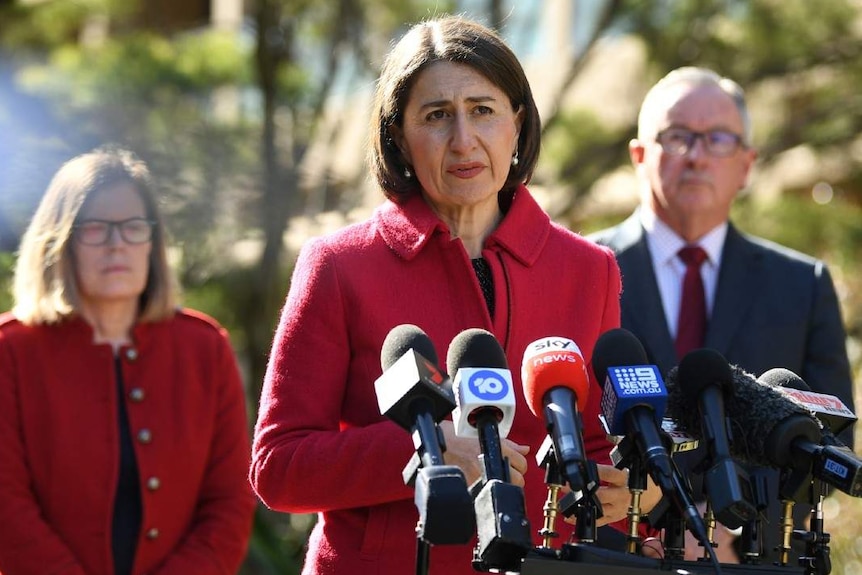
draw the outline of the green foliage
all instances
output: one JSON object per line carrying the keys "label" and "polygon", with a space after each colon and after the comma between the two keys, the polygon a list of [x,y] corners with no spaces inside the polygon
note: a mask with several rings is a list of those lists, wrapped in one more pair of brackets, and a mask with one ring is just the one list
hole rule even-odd
{"label": "green foliage", "polygon": [[38,49],[48,45],[57,45],[67,42],[73,41],[84,20],[101,2],[69,2],[61,0],[53,0],[34,6],[18,2],[0,9],[0,38],[5,46],[19,50]]}
{"label": "green foliage", "polygon": [[812,200],[810,194],[798,193],[788,193],[779,201],[754,203],[750,197],[741,199],[733,206],[733,218],[743,229],[803,252],[836,259],[836,263],[853,261],[862,246],[862,208],[844,198],[837,198],[825,204],[819,204]]}
{"label": "green foliage", "polygon": [[0,313],[11,309],[13,303],[11,291],[14,266],[14,259],[13,254],[9,253],[0,252]]}
{"label": "green foliage", "polygon": [[238,38],[223,32],[211,31],[183,37],[177,41],[145,32],[131,34],[118,39],[112,39],[97,47],[90,48],[69,44],[58,48],[44,65],[33,65],[23,70],[19,79],[24,87],[57,99],[69,107],[86,109],[102,102],[123,101],[127,105],[153,104],[159,101],[164,90],[189,93],[248,82],[249,76],[247,70],[248,49],[243,47]]}
{"label": "green foliage", "polygon": [[558,117],[553,127],[545,133],[543,140],[542,157],[555,167],[557,181],[568,183],[576,196],[586,193],[590,185],[613,168],[627,160],[628,155],[626,142],[635,135],[630,129],[611,129],[592,112],[585,109],[566,111]]}
{"label": "green foliage", "polygon": [[[201,31],[166,37],[134,26],[132,17],[140,4],[130,0],[51,0],[0,4],[0,221],[11,218],[14,229],[22,229],[50,174],[69,156],[109,140],[132,148],[148,161],[162,192],[187,305],[211,314],[227,327],[247,377],[249,406],[256,407],[266,352],[277,316],[278,298],[286,292],[290,270],[285,255],[267,270],[259,263],[235,260],[243,239],[255,244],[270,218],[275,220],[270,236],[279,246],[290,216],[302,213],[307,173],[303,155],[313,147],[329,96],[370,84],[389,44],[416,20],[458,10],[463,2],[428,0],[261,0],[251,3],[255,12],[270,10],[254,23],[257,39],[238,32]],[[739,81],[751,94],[776,85],[771,118],[756,130],[765,164],[790,147],[805,144],[817,150],[851,150],[862,129],[862,42],[858,31],[859,7],[847,0],[624,0],[614,3],[611,31],[637,35],[647,52],[646,83],[681,65],[706,65]],[[862,238],[862,177],[858,166],[830,184],[840,191],[828,205],[817,205],[800,192],[768,207],[743,198],[733,213],[741,228],[828,259],[836,276],[851,332],[862,333],[861,284],[856,270]],[[574,190],[573,197],[587,194],[596,180],[628,162],[626,144],[635,126],[610,128],[586,110],[566,110],[543,141],[543,167]],[[298,573],[310,520],[306,517],[259,510],[244,573]],[[83,27],[94,14],[110,22],[104,41],[81,43]],[[8,310],[12,255],[0,253],[0,308]],[[833,537],[836,565],[856,561],[851,544]],[[219,113],[222,89],[239,102],[231,114]],[[585,232],[612,223],[612,215],[582,224]],[[272,73],[272,94],[267,94],[266,73]],[[482,6],[472,2],[472,16],[481,16]],[[272,279],[276,297],[260,278]],[[261,63],[261,47],[272,59]],[[275,103],[267,112],[261,101]]]}
{"label": "green foliage", "polygon": [[307,536],[314,521],[314,516],[281,514],[271,511],[260,505],[255,516],[252,539],[245,564],[239,575],[262,573],[277,575],[294,575],[300,572]]}

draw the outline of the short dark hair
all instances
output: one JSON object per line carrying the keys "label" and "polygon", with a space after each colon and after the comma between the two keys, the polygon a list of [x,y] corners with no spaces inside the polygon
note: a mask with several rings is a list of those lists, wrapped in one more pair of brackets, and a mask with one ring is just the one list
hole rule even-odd
{"label": "short dark hair", "polygon": [[524,115],[518,142],[518,163],[512,167],[500,193],[511,197],[518,184],[530,182],[540,151],[541,127],[539,115],[528,80],[517,57],[496,32],[478,23],[459,16],[447,16],[422,22],[413,26],[387,55],[377,84],[370,128],[369,160],[371,171],[387,198],[398,201],[419,192],[421,187],[416,179],[405,176],[406,163],[390,132],[390,126],[402,126],[404,109],[416,78],[429,64],[442,61],[467,65],[479,72],[507,95],[514,111],[523,105]]}

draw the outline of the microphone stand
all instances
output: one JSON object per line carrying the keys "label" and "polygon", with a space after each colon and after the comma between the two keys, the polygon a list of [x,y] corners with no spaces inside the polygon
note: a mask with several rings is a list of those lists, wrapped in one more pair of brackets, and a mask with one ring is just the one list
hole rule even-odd
{"label": "microphone stand", "polygon": [[[416,527],[417,543],[416,575],[428,575],[429,569],[431,544],[463,544],[476,527],[473,505],[463,472],[456,466],[440,464],[445,448],[445,441],[441,430],[433,421],[419,424],[426,429],[413,435],[417,449],[401,473],[406,485],[414,486],[414,500],[419,516]],[[457,524],[461,530],[451,528]]]}
{"label": "microphone stand", "polygon": [[740,562],[744,564],[755,565],[759,564],[763,553],[763,514],[768,507],[769,499],[769,494],[767,476],[767,471],[761,467],[755,467],[750,473],[750,480],[752,488],[752,502],[758,513],[755,518],[743,524],[741,536],[741,557]]}
{"label": "microphone stand", "polygon": [[[815,499],[815,493],[820,491],[820,481],[812,478],[810,468],[792,469],[782,470],[779,486],[779,499],[782,505],[781,526],[781,542],[777,549],[779,553],[779,565],[786,566],[790,562],[791,540],[794,534],[794,523],[793,512],[794,506],[797,501],[813,506],[819,504]],[[808,536],[803,534],[803,538]]]}
{"label": "microphone stand", "polygon": [[699,544],[704,547],[703,559],[707,561],[710,557],[709,552],[716,547],[714,536],[716,521],[711,502],[707,498],[705,511],[703,516],[706,529],[706,541],[699,541]]}
{"label": "microphone stand", "polygon": [[628,487],[631,495],[630,504],[627,512],[628,524],[628,534],[626,540],[626,553],[635,554],[639,552],[640,537],[638,529],[642,518],[640,502],[642,494],[647,489],[647,470],[632,439],[628,436],[624,436],[611,452],[611,458],[614,466],[620,469],[629,468]]}
{"label": "microphone stand", "polygon": [[501,447],[496,415],[489,409],[478,415],[476,424],[482,449],[483,477],[470,489],[475,495],[473,502],[478,539],[473,558],[473,568],[478,571],[488,571],[495,569],[502,571],[514,571],[518,569],[523,558],[532,547],[532,539],[525,507],[525,500],[522,488],[511,483],[508,461],[501,456]]}
{"label": "microphone stand", "polygon": [[817,501],[811,512],[810,525],[811,529],[807,531],[793,531],[794,536],[803,540],[806,544],[806,555],[799,558],[800,566],[804,567],[806,575],[829,575],[832,568],[829,543],[831,538],[829,533],[824,532],[823,503],[826,492],[826,485],[821,480],[813,480],[811,486],[812,500],[816,497]]}
{"label": "microphone stand", "polygon": [[629,528],[626,551],[631,554],[636,554],[639,550],[639,544],[641,541],[638,530],[641,519],[640,499],[642,494],[647,489],[647,472],[639,457],[634,459],[629,469],[628,485],[631,495],[630,506],[628,510]]}
{"label": "microphone stand", "polygon": [[664,539],[663,543],[665,552],[665,557],[670,560],[683,560],[685,555],[685,543],[686,523],[685,519],[677,509],[671,506],[666,513],[665,522]]}
{"label": "microphone stand", "polygon": [[580,491],[571,491],[560,501],[560,507],[564,516],[568,517],[572,515],[576,515],[576,527],[574,537],[581,543],[589,545],[595,544],[597,529],[596,520],[602,516],[602,507],[596,493],[599,486],[599,477],[596,463],[591,460],[587,460],[582,470],[584,477],[584,489]]}
{"label": "microphone stand", "polygon": [[545,470],[545,482],[548,488],[547,498],[543,506],[543,527],[538,533],[542,538],[542,547],[546,549],[552,548],[551,541],[560,536],[555,527],[557,517],[559,513],[559,493],[565,481],[557,461],[552,439],[547,435],[536,454],[537,465]]}

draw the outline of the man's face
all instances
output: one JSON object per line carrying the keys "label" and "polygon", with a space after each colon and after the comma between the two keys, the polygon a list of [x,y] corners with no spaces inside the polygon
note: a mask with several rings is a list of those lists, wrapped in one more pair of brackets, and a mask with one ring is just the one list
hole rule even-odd
{"label": "man's face", "polygon": [[[693,229],[698,237],[727,219],[736,193],[745,186],[750,169],[756,157],[756,151],[741,144],[733,145],[737,137],[741,143],[743,135],[743,121],[733,99],[716,86],[682,84],[665,91],[662,101],[654,107],[652,136],[644,141],[634,140],[630,146],[630,153],[642,186],[649,186],[649,201],[656,214],[673,229],[689,240],[698,239],[690,236]],[[664,140],[665,146],[659,143],[658,139]]]}

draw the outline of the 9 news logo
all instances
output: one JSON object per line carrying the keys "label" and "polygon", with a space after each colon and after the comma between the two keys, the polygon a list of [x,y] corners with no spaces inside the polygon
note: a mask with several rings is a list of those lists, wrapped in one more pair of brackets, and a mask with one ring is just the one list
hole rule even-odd
{"label": "9 news logo", "polygon": [[500,374],[490,370],[479,370],[471,375],[467,383],[469,391],[476,397],[481,400],[492,401],[497,401],[506,397],[509,392],[509,384]]}

